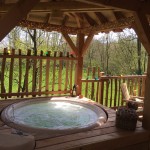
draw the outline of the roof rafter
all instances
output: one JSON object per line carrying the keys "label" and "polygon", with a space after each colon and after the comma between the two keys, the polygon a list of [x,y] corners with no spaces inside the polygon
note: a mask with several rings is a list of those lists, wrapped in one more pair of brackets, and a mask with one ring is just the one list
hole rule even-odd
{"label": "roof rafter", "polygon": [[95,12],[90,13],[92,14],[98,24],[101,24],[101,22],[99,18],[95,13]]}
{"label": "roof rafter", "polygon": [[88,23],[92,26],[97,25],[98,25],[97,22],[86,13],[83,14]]}
{"label": "roof rafter", "polygon": [[101,13],[99,12],[95,12],[95,13],[99,19],[101,23],[106,23],[108,21],[106,17]]}
{"label": "roof rafter", "polygon": [[76,17],[75,18],[77,25],[77,27],[80,28],[81,26],[81,24],[79,16],[76,14],[72,14]]}
{"label": "roof rafter", "polygon": [[123,13],[122,15],[122,12],[117,11],[119,12],[114,12],[114,14],[116,17],[116,19],[121,19],[125,17]]}
{"label": "roof rafter", "polygon": [[105,11],[100,13],[107,18],[107,20],[111,22],[116,20],[116,16],[115,16],[113,11]]}
{"label": "roof rafter", "polygon": [[62,25],[64,26],[69,18],[67,15],[65,15],[62,21]]}
{"label": "roof rafter", "polygon": [[[39,23],[32,21],[22,20],[18,25],[22,27],[27,27],[31,29],[37,28],[40,29],[51,32],[52,31],[62,32],[66,32],[70,34],[76,34],[80,32],[86,34],[90,33],[92,31],[96,32],[96,33],[100,31],[103,32],[109,32],[111,30],[116,30],[117,28],[121,29],[129,27],[131,28],[131,26],[135,20],[134,19],[133,17],[126,17],[128,18],[123,18],[123,19],[111,22],[107,22],[100,25],[85,27],[84,26],[85,24],[80,23],[82,28],[67,27],[65,26],[60,25],[56,25],[45,23]],[[82,16],[79,17],[82,17],[83,16],[80,14],[77,14]]]}

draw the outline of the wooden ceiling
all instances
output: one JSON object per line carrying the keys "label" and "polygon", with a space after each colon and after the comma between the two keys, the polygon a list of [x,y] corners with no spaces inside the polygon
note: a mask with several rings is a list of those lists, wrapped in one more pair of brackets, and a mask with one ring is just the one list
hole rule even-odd
{"label": "wooden ceiling", "polygon": [[[132,17],[132,13],[131,13],[127,11],[122,11],[121,9],[117,9],[105,7],[102,5],[92,4],[85,1],[65,0],[41,0],[28,14],[22,21],[20,24],[22,26],[26,26],[30,28],[39,28],[44,29],[49,31],[53,30],[60,31],[66,31],[70,33],[76,33],[81,31],[87,33],[92,30],[96,31],[97,32],[106,32],[111,29],[111,30],[120,31],[120,29],[130,26],[133,18]],[[0,10],[0,18],[2,18],[15,4],[18,0],[3,0],[1,1]]]}
{"label": "wooden ceiling", "polygon": [[[53,31],[53,30],[61,32],[65,32],[73,34],[80,32],[87,34],[93,31],[95,32],[93,33],[101,32],[116,31],[120,31],[125,28],[127,27],[131,28],[134,23],[134,20],[133,11],[136,11],[135,8],[138,10],[142,6],[146,4],[145,0],[131,0],[134,2],[136,1],[136,8],[131,1],[131,5],[127,6],[126,3],[126,2],[130,0],[119,0],[123,3],[118,2],[118,0],[113,0],[113,4],[110,0],[40,0],[40,2],[36,4],[28,14],[22,20],[18,25],[25,27],[33,28],[37,28],[49,31]],[[3,18],[14,6],[18,1],[19,0],[1,0],[0,3],[0,18]],[[126,11],[126,6],[129,9],[127,10]],[[150,11],[148,8],[146,9]]]}

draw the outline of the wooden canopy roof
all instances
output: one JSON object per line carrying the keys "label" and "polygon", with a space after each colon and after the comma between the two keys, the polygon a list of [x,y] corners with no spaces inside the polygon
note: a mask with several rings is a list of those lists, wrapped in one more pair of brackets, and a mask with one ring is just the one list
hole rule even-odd
{"label": "wooden canopy roof", "polygon": [[[32,29],[36,28],[41,29],[48,31],[57,31],[62,33],[69,43],[71,43],[69,37],[66,35],[71,34],[79,34],[90,35],[87,44],[92,39],[93,35],[99,32],[120,31],[125,28],[133,28],[136,32],[148,53],[150,54],[150,30],[149,26],[150,18],[150,10],[149,8],[150,4],[150,0],[29,0],[0,0],[0,41],[17,25],[24,27],[27,27]],[[73,50],[74,46],[71,46]]]}
{"label": "wooden canopy roof", "polygon": [[0,41],[17,25],[24,27],[27,27],[32,29],[36,28],[41,29],[48,31],[57,31],[62,33],[71,34],[75,34],[82,33],[86,35],[95,34],[99,32],[120,31],[125,28],[134,28],[144,46],[146,50],[150,53],[150,31],[149,27],[150,17],[150,10],[149,8],[150,4],[150,0],[29,0],[1,0],[0,3]]}
{"label": "wooden canopy roof", "polygon": [[149,26],[150,18],[150,0],[0,0],[0,41],[17,25],[30,28],[32,29],[36,28],[41,29],[48,31],[57,31],[62,33],[69,42],[70,40],[67,35],[70,34],[78,34],[78,33],[86,35],[91,35],[87,41],[87,44],[92,39],[93,35],[99,32],[120,31],[125,28],[133,28],[136,32],[148,53],[150,54],[150,30]]}
{"label": "wooden canopy roof", "polygon": [[[125,28],[127,27],[131,28],[134,21],[134,17],[132,11],[133,8],[130,6],[131,11],[124,8],[120,8],[117,6],[109,6],[109,1],[107,0],[102,0],[98,1],[92,0],[40,0],[37,4],[36,3],[27,15],[26,15],[18,25],[25,27],[43,29],[47,31],[54,31],[65,32],[73,34],[80,32],[87,34],[92,31],[96,32],[107,32],[111,30],[112,31],[120,31]],[[19,0],[1,0],[0,7],[0,18],[4,17],[8,11],[12,9],[18,1]],[[141,0],[139,0],[139,6],[143,5],[146,3]]]}

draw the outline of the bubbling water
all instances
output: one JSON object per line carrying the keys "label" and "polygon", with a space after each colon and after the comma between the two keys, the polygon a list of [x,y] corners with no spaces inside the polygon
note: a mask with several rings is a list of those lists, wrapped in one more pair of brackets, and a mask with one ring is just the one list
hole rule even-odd
{"label": "bubbling water", "polygon": [[88,124],[92,124],[92,123],[96,122],[98,117],[96,113],[90,109],[81,105],[79,105],[71,103],[55,101],[56,102],[48,102],[34,103],[30,105],[26,105],[16,109],[14,112],[14,117],[12,116],[10,116],[14,118],[14,122],[16,122],[20,124],[28,125],[32,127],[42,128],[61,129],[74,128],[82,126],[86,126]]}

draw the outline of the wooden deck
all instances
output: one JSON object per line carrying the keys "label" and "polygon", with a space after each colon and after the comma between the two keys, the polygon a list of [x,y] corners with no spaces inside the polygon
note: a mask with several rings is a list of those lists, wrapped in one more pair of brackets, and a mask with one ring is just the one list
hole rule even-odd
{"label": "wooden deck", "polygon": [[[137,127],[135,131],[127,131],[119,129],[115,127],[115,111],[111,109],[104,107],[107,111],[109,116],[108,119],[107,123],[103,125],[100,127],[95,128],[91,130],[78,133],[71,134],[65,135],[58,135],[54,137],[55,136],[47,135],[35,135],[36,144],[35,149],[36,150],[100,150],[98,149],[111,150],[113,149],[120,150],[149,150],[149,132],[143,129],[142,126],[141,122],[137,122]],[[3,133],[12,133],[12,129],[0,122],[0,132]],[[6,100],[4,101],[0,101],[0,109],[2,110],[3,108],[9,104],[21,100],[9,101],[11,100]]]}

